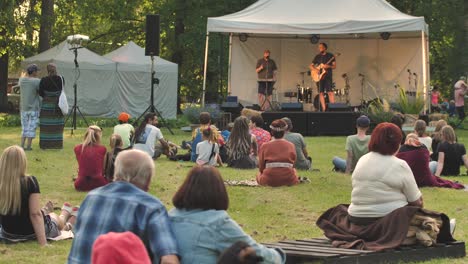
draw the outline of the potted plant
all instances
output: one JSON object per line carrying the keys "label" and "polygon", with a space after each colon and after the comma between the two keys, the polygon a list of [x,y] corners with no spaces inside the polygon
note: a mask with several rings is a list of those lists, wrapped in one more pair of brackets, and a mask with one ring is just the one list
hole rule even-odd
{"label": "potted plant", "polygon": [[401,111],[405,116],[405,123],[408,125],[413,125],[418,118],[420,113],[423,111],[425,104],[424,98],[418,90],[413,98],[408,96],[404,89],[400,87],[399,93],[399,97],[398,106]]}
{"label": "potted plant", "polygon": [[378,98],[378,99],[371,102],[362,112],[364,114],[368,116],[371,121],[371,129],[378,124],[385,122],[390,122],[395,113],[392,109],[389,103],[384,99],[382,99]]}

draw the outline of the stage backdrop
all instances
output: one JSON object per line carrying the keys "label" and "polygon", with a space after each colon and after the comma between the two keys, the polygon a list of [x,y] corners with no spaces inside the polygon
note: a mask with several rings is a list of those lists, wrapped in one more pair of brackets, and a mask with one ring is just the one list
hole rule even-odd
{"label": "stage backdrop", "polygon": [[[398,89],[394,88],[396,83],[405,89],[415,91],[414,74],[409,85],[408,70],[417,74],[418,87],[422,90],[422,51],[421,38],[392,38],[388,40],[376,39],[348,39],[338,38],[330,39],[324,38],[319,41],[328,43],[328,51],[332,53],[342,53],[337,59],[337,67],[333,72],[333,79],[337,89],[344,89],[345,81],[341,74],[347,73],[350,83],[350,105],[360,105],[361,95],[364,100],[374,99],[378,96],[394,101],[398,95]],[[268,48],[271,52],[271,59],[275,60],[279,70],[275,87],[280,102],[289,102],[289,99],[284,97],[284,92],[291,91],[296,91],[296,84],[302,85],[302,73],[309,70],[308,66],[318,52],[317,44],[313,44],[307,39],[270,38],[260,37],[262,38],[249,37],[246,42],[241,42],[238,37],[234,36],[232,42],[231,94],[237,96],[245,105],[256,103],[257,87],[257,75],[255,71],[256,61],[263,56],[263,51]],[[312,82],[310,76],[304,74],[305,87],[312,87],[314,97],[317,93],[316,84]],[[359,73],[365,75],[364,86],[361,93],[361,80]],[[345,101],[345,95],[341,99]],[[337,102],[341,98],[337,97]]]}

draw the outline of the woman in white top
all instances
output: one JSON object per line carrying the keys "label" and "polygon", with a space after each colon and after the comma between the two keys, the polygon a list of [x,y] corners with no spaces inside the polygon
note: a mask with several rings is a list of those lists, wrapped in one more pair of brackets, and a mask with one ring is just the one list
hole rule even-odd
{"label": "woman in white top", "polygon": [[415,122],[414,129],[414,134],[415,132],[418,136],[419,141],[424,145],[425,145],[428,150],[432,153],[432,138],[426,134],[426,122],[422,120],[418,120]]}
{"label": "woman in white top", "polygon": [[435,221],[442,219],[444,228],[439,229],[444,239],[453,240],[449,231],[449,221],[447,217],[438,213],[423,210],[423,200],[410,167],[406,162],[395,157],[399,149],[402,138],[401,130],[395,125],[390,123],[381,123],[373,131],[369,144],[369,153],[360,158],[352,175],[351,205],[340,205],[330,209],[319,218],[317,225],[325,232],[325,236],[332,240],[335,246],[373,250],[380,250],[394,248],[406,243],[411,221],[415,215],[422,215]]}

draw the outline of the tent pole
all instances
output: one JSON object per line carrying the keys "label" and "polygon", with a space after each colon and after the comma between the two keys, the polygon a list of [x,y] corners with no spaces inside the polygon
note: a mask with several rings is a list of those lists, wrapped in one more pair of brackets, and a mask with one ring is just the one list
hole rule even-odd
{"label": "tent pole", "polygon": [[229,38],[229,55],[228,72],[228,95],[231,95],[231,75],[232,69],[231,65],[232,55],[232,39],[233,35],[234,34],[230,33]]}
{"label": "tent pole", "polygon": [[205,51],[204,66],[204,71],[202,96],[201,106],[204,107],[205,105],[205,101],[206,83],[207,70],[208,58],[208,54],[209,36],[209,32],[207,32],[206,37]]}
{"label": "tent pole", "polygon": [[427,108],[427,100],[428,96],[427,83],[427,59],[426,52],[427,54],[426,45],[425,34],[424,29],[422,32],[421,30],[421,35],[422,53],[422,57],[423,65],[422,69],[423,73],[423,89],[424,107],[423,114],[426,114]]}

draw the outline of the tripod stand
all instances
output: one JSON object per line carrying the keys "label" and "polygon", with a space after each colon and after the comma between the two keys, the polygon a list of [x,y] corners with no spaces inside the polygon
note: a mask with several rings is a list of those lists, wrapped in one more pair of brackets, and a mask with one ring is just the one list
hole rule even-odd
{"label": "tripod stand", "polygon": [[[77,127],[77,113],[79,114],[85,123],[88,128],[89,124],[80,110],[78,105],[77,104],[77,82],[80,76],[79,64],[78,63],[77,59],[78,53],[78,49],[82,47],[73,47],[69,49],[73,51],[74,55],[75,71],[75,78],[73,86],[74,92],[74,102],[73,106],[66,119],[65,124],[72,115],[71,134],[73,135]],[[61,88],[64,89],[64,87]]]}
{"label": "tripod stand", "polygon": [[151,87],[150,100],[150,104],[146,110],[138,117],[134,124],[135,126],[138,122],[145,114],[150,113],[155,113],[158,117],[158,118],[162,120],[171,134],[174,135],[173,131],[171,129],[166,121],[156,107],[155,108],[154,101],[154,86],[155,84],[159,84],[159,79],[154,77],[155,76],[154,65],[154,57],[155,56],[151,55]]}

